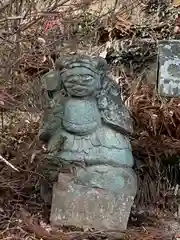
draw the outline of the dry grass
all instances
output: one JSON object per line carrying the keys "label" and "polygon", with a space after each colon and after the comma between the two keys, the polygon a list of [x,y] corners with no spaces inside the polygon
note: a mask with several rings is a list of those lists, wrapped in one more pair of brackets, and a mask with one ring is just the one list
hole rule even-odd
{"label": "dry grass", "polygon": [[[168,196],[172,201],[173,190],[173,186],[175,187],[178,182],[179,167],[180,141],[179,127],[180,123],[180,99],[163,100],[154,92],[154,85],[144,85],[139,88],[131,99],[131,108],[132,106],[136,133],[136,139],[133,140],[134,154],[138,160],[137,168],[140,178],[140,185],[138,200],[143,203],[154,203],[158,205],[164,206],[169,203],[167,202]],[[175,167],[176,172],[172,172]]]}
{"label": "dry grass", "polygon": [[[135,30],[131,31],[132,25],[128,14],[123,15],[126,9],[122,8],[120,12],[116,12],[112,22],[100,11],[93,15],[88,13],[87,9],[94,1],[46,1],[46,6],[37,1],[26,1],[12,0],[0,4],[0,109],[1,113],[0,130],[0,156],[13,165],[18,171],[14,170],[7,162],[2,161],[0,167],[0,239],[7,239],[79,239],[89,238],[94,239],[106,238],[107,233],[91,232],[82,232],[76,229],[66,229],[55,231],[48,224],[49,208],[42,200],[39,194],[39,181],[44,177],[39,172],[46,154],[46,146],[42,146],[36,137],[39,126],[41,111],[43,107],[42,97],[40,93],[40,77],[54,66],[54,60],[57,56],[55,49],[59,48],[59,54],[76,50],[76,48],[88,49],[97,42],[97,32],[100,26],[101,17],[107,20],[103,22],[108,30],[117,27],[122,33],[121,37],[131,37]],[[179,121],[180,117],[179,104],[178,98],[164,103],[154,92],[153,86],[141,85],[133,94],[129,91],[130,102],[134,118],[136,138],[132,140],[135,156],[138,160],[137,171],[140,179],[145,185],[138,192],[137,202],[144,204],[152,201],[158,204],[161,195],[164,204],[166,193],[173,184],[166,179],[162,184],[162,178],[167,176],[167,170],[162,163],[162,159],[168,159],[179,154],[180,147]],[[146,236],[142,233],[141,239],[151,239],[158,233]],[[137,232],[131,233],[131,239],[137,239]],[[112,37],[111,30],[108,34],[108,40]],[[147,185],[149,186],[150,192],[145,191]],[[134,1],[136,7],[139,1]],[[114,238],[108,235],[108,239]],[[132,3],[127,8],[131,7]]]}

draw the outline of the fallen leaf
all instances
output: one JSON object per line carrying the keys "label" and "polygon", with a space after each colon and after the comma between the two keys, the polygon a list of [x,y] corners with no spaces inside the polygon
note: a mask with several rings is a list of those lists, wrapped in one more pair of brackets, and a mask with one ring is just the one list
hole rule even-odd
{"label": "fallen leaf", "polygon": [[180,0],[174,0],[172,4],[172,6],[177,7],[179,7],[180,5]]}

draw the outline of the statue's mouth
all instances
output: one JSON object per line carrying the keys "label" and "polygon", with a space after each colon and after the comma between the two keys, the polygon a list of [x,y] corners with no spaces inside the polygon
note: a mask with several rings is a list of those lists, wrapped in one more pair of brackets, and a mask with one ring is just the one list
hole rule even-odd
{"label": "statue's mouth", "polygon": [[88,89],[77,88],[73,88],[72,87],[71,92],[75,93],[79,95],[84,95],[85,92],[86,94],[87,90]]}
{"label": "statue's mouth", "polygon": [[76,85],[71,88],[67,90],[70,94],[72,94],[76,96],[84,96],[89,95],[92,91],[93,93],[93,88],[89,86],[89,88],[84,86],[78,86]]}

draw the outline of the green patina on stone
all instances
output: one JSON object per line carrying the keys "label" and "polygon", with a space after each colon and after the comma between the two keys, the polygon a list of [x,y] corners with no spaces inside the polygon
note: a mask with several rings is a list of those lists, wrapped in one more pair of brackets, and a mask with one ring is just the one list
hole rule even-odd
{"label": "green patina on stone", "polygon": [[[58,219],[62,219],[62,223],[67,225],[78,224],[86,224],[90,228],[109,228],[111,225],[115,230],[119,225],[124,229],[127,224],[130,211],[137,189],[136,177],[132,169],[134,162],[129,136],[133,131],[132,121],[129,112],[123,104],[121,99],[119,86],[109,77],[108,66],[105,60],[99,57],[79,56],[65,56],[57,60],[56,65],[56,69],[51,71],[44,76],[42,80],[50,102],[51,110],[44,116],[39,133],[39,137],[42,141],[46,141],[48,145],[49,157],[47,169],[49,168],[49,174],[53,173],[53,177],[48,179],[55,179],[55,175],[59,177],[54,186],[52,203],[51,220],[52,224],[58,225]],[[69,172],[61,176],[62,166],[66,166],[69,170]],[[116,205],[110,209],[107,205],[111,205],[114,200]],[[67,204],[63,203],[59,194],[61,191],[62,197]],[[99,203],[99,211],[94,210]],[[64,218],[60,216],[60,212],[64,214]],[[55,174],[54,165],[57,166]],[[112,223],[108,226],[108,220]],[[91,201],[95,196],[96,200]],[[69,199],[72,199],[68,206]],[[120,211],[117,213],[117,206]],[[51,161],[53,166],[53,171],[51,165]],[[115,217],[111,218],[113,213]],[[82,211],[85,213],[81,216]],[[106,223],[103,221],[107,218]],[[109,201],[107,197],[109,194]]]}

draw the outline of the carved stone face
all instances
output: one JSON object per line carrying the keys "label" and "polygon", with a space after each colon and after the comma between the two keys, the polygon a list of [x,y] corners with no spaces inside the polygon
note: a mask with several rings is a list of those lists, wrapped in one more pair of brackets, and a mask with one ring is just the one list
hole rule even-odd
{"label": "carved stone face", "polygon": [[103,73],[105,70],[106,66],[106,62],[99,58],[90,58],[86,56],[82,57],[74,56],[75,57],[70,56],[72,57],[65,58],[61,60],[59,59],[56,64],[56,68],[61,71],[60,72],[60,77],[67,92],[72,96],[79,97],[83,97],[87,96],[92,95],[100,88],[100,81],[102,74],[102,69],[104,66]]}
{"label": "carved stone face", "polygon": [[69,69],[63,73],[62,73],[61,77],[63,81],[66,91],[72,96],[83,97],[91,95],[98,89],[98,87],[100,80],[100,76],[91,70],[88,69],[84,67],[77,67],[75,68]]}

